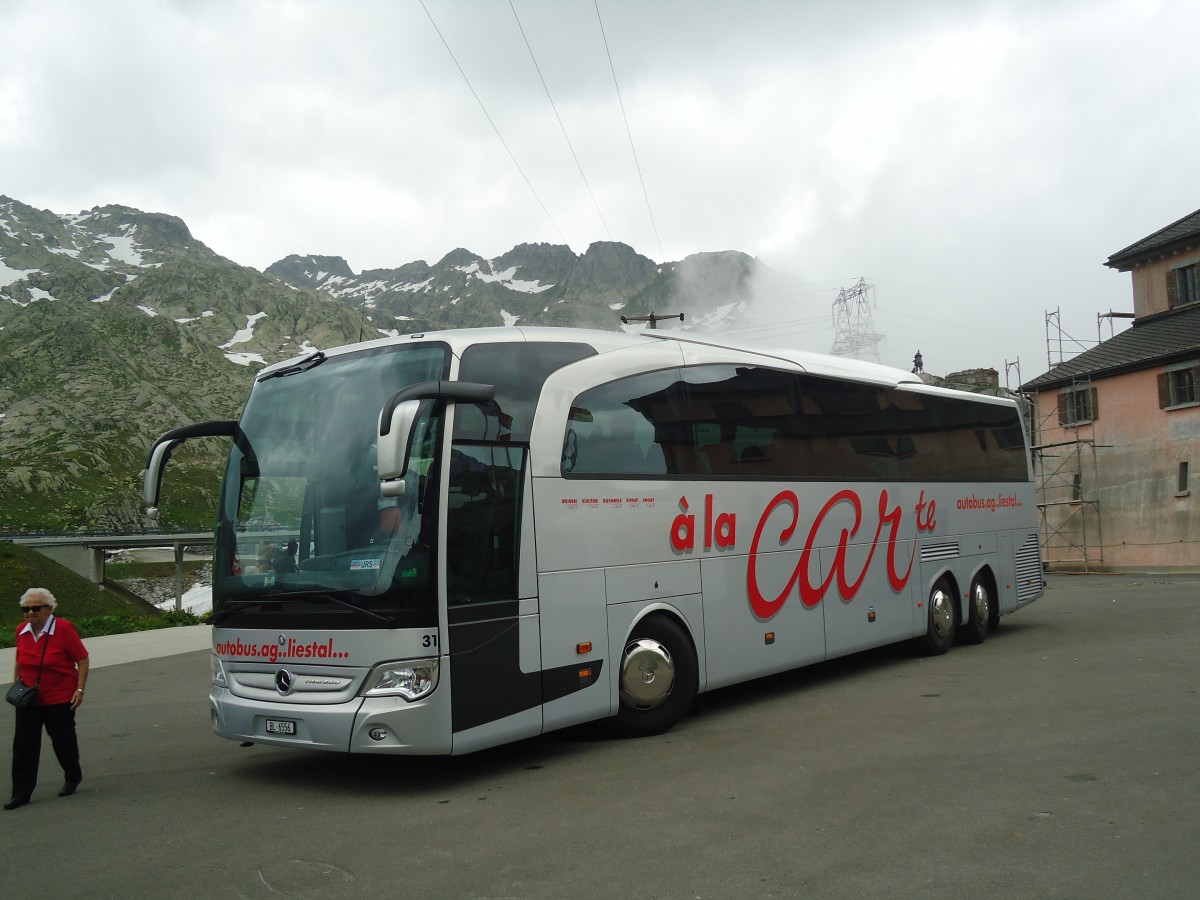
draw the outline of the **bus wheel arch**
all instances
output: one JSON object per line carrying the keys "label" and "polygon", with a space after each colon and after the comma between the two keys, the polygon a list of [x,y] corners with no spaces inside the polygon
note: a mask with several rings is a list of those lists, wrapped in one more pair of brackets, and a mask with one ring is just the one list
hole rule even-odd
{"label": "bus wheel arch", "polygon": [[999,613],[995,579],[990,567],[984,565],[972,578],[966,600],[966,610],[960,634],[964,642],[970,644],[982,643],[994,626],[994,622],[998,623]]}
{"label": "bus wheel arch", "polygon": [[635,623],[622,651],[617,674],[619,695],[615,729],[624,736],[646,736],[666,732],[689,712],[697,693],[699,680],[697,653],[688,629],[673,614],[655,611]]}
{"label": "bus wheel arch", "polygon": [[926,603],[926,633],[920,640],[922,649],[929,655],[941,655],[948,651],[954,643],[960,618],[960,609],[958,588],[951,573],[946,571],[936,579],[931,588]]}

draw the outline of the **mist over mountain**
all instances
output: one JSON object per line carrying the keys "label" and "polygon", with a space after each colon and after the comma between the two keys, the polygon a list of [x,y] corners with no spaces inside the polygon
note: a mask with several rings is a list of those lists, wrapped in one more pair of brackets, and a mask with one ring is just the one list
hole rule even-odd
{"label": "mist over mountain", "polygon": [[[621,242],[596,242],[580,255],[563,245],[520,244],[491,261],[458,247],[432,265],[422,260],[356,273],[341,256],[291,255],[260,272],[220,256],[194,237],[181,218],[112,205],[66,215],[38,209],[0,195],[0,532],[141,528],[141,475],[149,446],[160,433],[186,423],[238,416],[257,368],[306,352],[376,337],[449,328],[522,324],[621,329],[620,316],[686,313],[685,327],[712,331],[735,324],[752,302],[754,283],[767,271],[756,259],[739,252],[702,253],[659,265]],[[223,441],[186,442],[173,460],[164,480],[163,525],[207,529],[214,521]]]}

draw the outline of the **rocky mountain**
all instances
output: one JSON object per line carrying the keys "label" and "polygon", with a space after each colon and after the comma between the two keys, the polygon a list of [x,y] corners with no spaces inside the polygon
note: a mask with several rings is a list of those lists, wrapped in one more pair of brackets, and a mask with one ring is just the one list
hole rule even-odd
{"label": "rocky mountain", "polygon": [[[260,272],[219,256],[195,238],[180,218],[118,206],[98,207],[72,215],[47,212],[0,195],[0,531],[134,529],[141,526],[140,480],[147,449],[159,433],[188,422],[237,416],[257,367],[307,351],[375,337],[453,327],[523,324],[620,328],[619,315],[686,313],[686,326],[711,329],[735,321],[751,301],[753,280],[765,271],[757,260],[738,252],[696,254],[678,262],[657,264],[622,243],[600,242],[578,255],[565,246],[525,243],[490,261],[460,247],[432,265],[422,261],[356,274],[343,258],[327,256],[289,256]],[[223,443],[200,441],[186,443],[166,472],[164,525],[203,528],[211,526]]]}
{"label": "rocky mountain", "polygon": [[268,267],[265,273],[328,294],[361,311],[372,327],[384,335],[460,327],[522,324],[606,328],[619,328],[619,316],[682,312],[694,323],[700,316],[710,326],[714,315],[730,318],[752,298],[752,281],[764,271],[760,262],[740,252],[694,254],[681,261],[659,265],[620,242],[596,242],[579,256],[563,245],[523,244],[490,261],[462,248],[455,249],[432,266],[421,259],[395,269],[368,270],[356,275],[342,257],[290,256]]}
{"label": "rocky mountain", "polygon": [[[181,219],[115,206],[101,207],[75,215],[58,215],[3,197],[0,206],[0,531],[130,528],[141,524],[139,479],[149,445],[162,431],[191,421],[237,416],[255,366],[294,355],[312,344],[344,343],[359,338],[359,316],[328,295],[298,288],[218,256],[193,237]],[[216,462],[224,448],[185,447],[172,478],[181,514],[177,525],[210,525]]]}

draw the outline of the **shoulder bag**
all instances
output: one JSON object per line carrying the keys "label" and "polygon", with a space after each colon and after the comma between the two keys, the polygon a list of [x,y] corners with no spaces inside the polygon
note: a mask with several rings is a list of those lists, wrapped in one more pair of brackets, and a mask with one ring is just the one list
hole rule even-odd
{"label": "shoulder bag", "polygon": [[41,675],[44,664],[45,656],[50,636],[48,632],[44,637],[43,653],[39,665],[37,683],[31,686],[27,686],[18,678],[8,690],[5,697],[7,702],[17,708],[26,708],[33,705],[36,701],[39,689]]}

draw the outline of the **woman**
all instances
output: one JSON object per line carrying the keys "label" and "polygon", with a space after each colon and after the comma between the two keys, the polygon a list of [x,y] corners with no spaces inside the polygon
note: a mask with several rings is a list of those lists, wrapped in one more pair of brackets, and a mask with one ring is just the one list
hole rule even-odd
{"label": "woman", "polygon": [[37,780],[43,726],[51,739],[53,749],[64,772],[65,782],[58,795],[62,797],[73,795],[82,779],[74,714],[82,703],[89,670],[88,654],[73,625],[53,614],[58,602],[51,592],[43,588],[30,588],[19,599],[25,622],[17,627],[14,681],[39,686],[36,702],[31,706],[16,709],[16,723],[13,746],[12,775],[13,793],[3,809],[12,810],[29,803]]}

